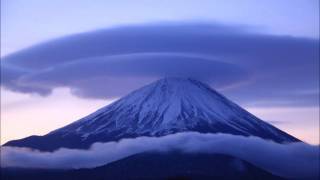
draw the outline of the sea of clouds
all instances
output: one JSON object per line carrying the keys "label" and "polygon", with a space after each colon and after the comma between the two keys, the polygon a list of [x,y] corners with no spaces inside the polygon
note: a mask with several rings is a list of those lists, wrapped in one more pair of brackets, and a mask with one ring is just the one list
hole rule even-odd
{"label": "sea of clouds", "polygon": [[291,178],[316,178],[319,174],[319,146],[311,145],[301,142],[286,144],[281,144],[255,137],[248,137],[226,134],[203,134],[195,132],[185,132],[159,137],[141,137],[130,139],[124,139],[118,142],[96,143],[92,145],[90,149],[86,150],[62,148],[53,152],[42,152],[28,148],[8,147],[1,147],[1,167],[8,167],[38,168],[63,169],[90,168],[106,164],[135,154],[150,151],[155,151],[164,152],[173,150],[185,153],[202,153],[223,154],[233,156],[249,162],[267,171],[279,176]]}

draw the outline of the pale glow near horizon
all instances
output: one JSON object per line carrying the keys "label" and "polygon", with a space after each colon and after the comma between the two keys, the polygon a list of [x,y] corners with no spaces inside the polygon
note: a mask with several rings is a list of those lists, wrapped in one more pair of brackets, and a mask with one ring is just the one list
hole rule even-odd
{"label": "pale glow near horizon", "polygon": [[247,110],[261,119],[268,122],[291,135],[295,136],[301,140],[311,144],[316,144],[316,145],[320,144],[319,137],[319,107],[278,107],[258,108],[248,107]]}
{"label": "pale glow near horizon", "polygon": [[[104,106],[108,105],[116,99],[103,100],[83,99],[73,96],[68,89],[64,88],[56,89],[53,94],[47,97],[43,97],[36,95],[30,95],[12,92],[1,88],[1,112],[1,144],[11,140],[23,138],[32,135],[44,135],[51,131],[64,126],[89,114]],[[319,134],[318,130],[319,126],[319,107],[270,107],[266,108],[262,107],[244,107],[250,112],[260,118],[270,123],[284,131],[302,140],[311,144],[319,144]]]}
{"label": "pale glow near horizon", "polygon": [[52,95],[45,97],[34,95],[24,94],[12,92],[1,88],[1,96],[2,94],[1,103],[1,145],[8,141],[16,139],[20,139],[32,135],[44,135],[55,129],[62,127],[83,117],[112,102],[114,100],[90,100],[78,98],[70,94],[69,90],[65,88],[55,90]]}

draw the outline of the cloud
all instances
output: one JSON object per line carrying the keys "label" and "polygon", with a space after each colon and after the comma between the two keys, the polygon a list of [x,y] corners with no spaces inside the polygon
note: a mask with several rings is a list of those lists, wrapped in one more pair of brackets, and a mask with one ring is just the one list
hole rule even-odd
{"label": "cloud", "polygon": [[[110,97],[119,96],[120,93],[127,93],[128,89],[135,89],[140,87],[142,82],[150,82],[162,77],[191,77],[197,79],[203,79],[217,86],[227,85],[231,83],[248,79],[249,74],[245,69],[230,63],[221,62],[204,58],[188,56],[176,54],[152,53],[143,54],[120,55],[114,56],[99,57],[80,60],[74,63],[66,63],[32,73],[25,76],[20,79],[21,84],[28,85],[36,88],[45,89],[52,89],[56,87],[70,86],[74,90],[78,90],[79,94],[90,97]],[[214,81],[209,77],[214,77]],[[96,88],[100,91],[95,91]]]}
{"label": "cloud", "polygon": [[274,174],[285,177],[294,178],[313,178],[318,176],[319,170],[319,146],[314,146],[303,143],[280,144],[262,139],[257,137],[248,137],[225,134],[203,134],[195,132],[186,132],[160,137],[140,137],[132,139],[124,139],[118,142],[98,143],[93,144],[89,150],[82,150],[62,148],[53,152],[42,152],[26,148],[8,147],[1,147],[1,163],[3,167],[52,168],[88,168],[98,166],[115,161],[134,154],[150,151],[166,152],[171,150],[175,150],[187,153],[201,153],[224,154],[233,156],[247,161]]}
{"label": "cloud", "polygon": [[26,93],[37,93],[41,95],[47,95],[51,93],[51,89],[45,88],[38,88],[27,85],[23,85],[18,82],[20,77],[31,73],[33,72],[29,70],[24,68],[21,68],[17,66],[13,66],[9,64],[3,63],[1,63],[1,84],[13,91],[21,92]]}
{"label": "cloud", "polygon": [[[244,26],[228,25],[216,23],[189,23],[174,22],[170,23],[158,23],[124,26],[73,35],[42,43],[4,57],[2,63],[6,66],[22,69],[27,72],[12,76],[4,70],[2,86],[12,90],[24,92],[35,92],[45,95],[50,93],[55,88],[62,86],[71,88],[75,95],[93,98],[110,97],[119,97],[131,91],[156,79],[166,76],[175,76],[192,77],[211,84],[215,88],[220,89],[232,97],[239,97],[239,102],[251,102],[256,99],[262,101],[275,99],[293,104],[306,105],[313,105],[317,104],[316,100],[319,95],[318,75],[319,71],[319,40],[313,39],[284,36],[278,36],[251,31],[252,27]],[[288,93],[288,88],[296,94]],[[308,91],[312,94],[299,93]]]}

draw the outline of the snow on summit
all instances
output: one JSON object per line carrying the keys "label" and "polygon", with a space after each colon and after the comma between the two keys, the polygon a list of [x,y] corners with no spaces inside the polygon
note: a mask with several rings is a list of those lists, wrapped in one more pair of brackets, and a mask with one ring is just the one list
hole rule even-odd
{"label": "snow on summit", "polygon": [[[203,133],[225,133],[248,136],[256,136],[278,142],[288,142],[297,141],[299,140],[261,120],[243,109],[205,84],[197,80],[182,78],[164,78],[136,90],[115,102],[71,124],[56,130],[44,136],[34,136],[20,140],[7,143],[7,145],[14,146],[30,147],[42,150],[53,150],[60,147],[77,148],[88,148],[93,142],[104,142],[118,140],[125,138],[144,136],[162,136],[179,132],[192,131]],[[45,143],[47,141],[55,141],[59,142]]]}

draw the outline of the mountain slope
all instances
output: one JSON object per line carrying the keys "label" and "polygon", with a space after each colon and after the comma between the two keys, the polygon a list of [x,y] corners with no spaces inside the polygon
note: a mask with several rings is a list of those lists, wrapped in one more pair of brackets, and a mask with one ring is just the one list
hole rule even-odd
{"label": "mountain slope", "polygon": [[7,146],[29,147],[41,150],[51,151],[61,147],[76,148],[88,148],[92,143],[97,142],[115,141],[124,138],[143,136],[161,136],[173,133],[185,131],[196,131],[206,133],[217,133],[217,132],[248,136],[255,136],[281,143],[299,141],[299,140],[263,121],[246,111],[206,85],[198,81],[190,79],[174,78],[164,78],[139,89],[115,102],[69,125],[51,132],[44,136],[32,136],[21,140],[11,141],[5,144]]}

